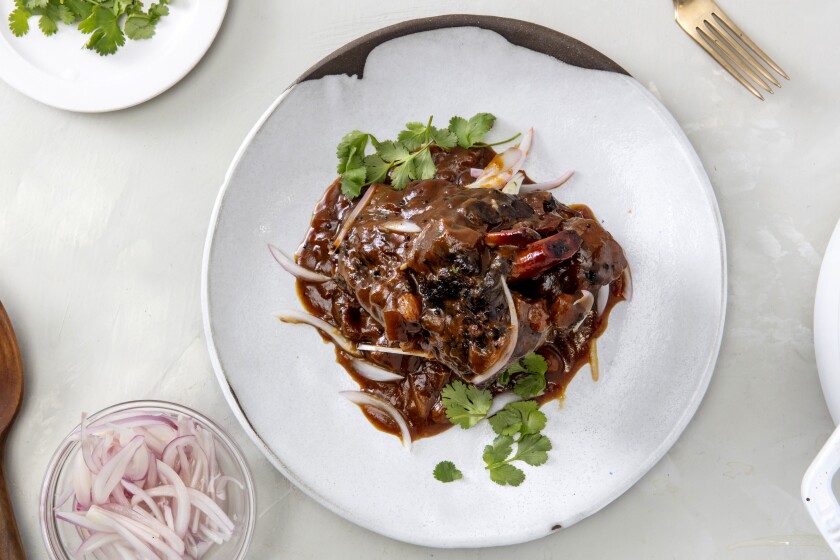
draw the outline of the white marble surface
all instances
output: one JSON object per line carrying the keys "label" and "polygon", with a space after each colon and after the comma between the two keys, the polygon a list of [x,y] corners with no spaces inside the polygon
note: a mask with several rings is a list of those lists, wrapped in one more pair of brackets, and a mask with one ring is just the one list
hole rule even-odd
{"label": "white marble surface", "polygon": [[[398,2],[317,0],[302,3],[243,0],[232,3],[216,43],[195,70],[177,87],[145,105],[105,116],[72,114],[44,107],[0,83],[0,295],[18,331],[26,368],[25,402],[7,448],[7,475],[29,558],[46,558],[39,532],[37,500],[44,467],[55,446],[84,411],[135,398],[163,398],[198,408],[224,424],[244,448],[257,478],[260,505],[251,558],[550,558],[767,560],[832,558],[798,499],[802,473],[832,430],[815,369],[811,325],[813,295],[822,253],[840,212],[840,60],[835,56],[840,5],[828,0],[795,3],[778,0],[720,0],[731,16],[788,71],[793,80],[764,104],[744,92],[675,25],[668,0],[516,0],[402,0]],[[406,545],[372,534],[328,512],[291,487],[247,441],[225,404],[208,361],[199,308],[199,271],[206,226],[225,169],[246,132],[286,84],[331,50],[377,27],[415,17],[463,11],[520,17],[569,33],[609,55],[659,96],[684,128],[706,166],[717,194],[728,236],[730,299],[723,349],[711,387],[694,420],[668,455],[628,493],[598,514],[564,532],[513,549],[435,550]]]}

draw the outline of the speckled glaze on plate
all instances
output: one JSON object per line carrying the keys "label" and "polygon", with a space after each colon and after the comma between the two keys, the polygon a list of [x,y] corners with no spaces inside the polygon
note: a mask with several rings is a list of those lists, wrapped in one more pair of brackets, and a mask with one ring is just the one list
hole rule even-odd
{"label": "speckled glaze on plate", "polygon": [[[560,33],[520,21],[474,16],[446,16],[404,23],[369,35],[339,50],[314,67],[275,101],[245,140],[230,168],[210,222],[203,269],[203,310],[208,344],[217,376],[233,410],[252,439],[281,472],[320,503],[357,524],[401,541],[440,547],[475,547],[511,544],[539,538],[591,515],[625,492],[665,454],[693,416],[710,381],[721,340],[726,300],[726,256],[720,216],[708,178],[686,137],[663,106],[638,83],[603,55]],[[518,488],[496,486],[486,475],[480,452],[494,437],[486,422],[466,432],[457,428],[418,442],[408,454],[396,438],[373,429],[357,408],[336,393],[357,386],[336,362],[333,351],[312,328],[278,323],[272,313],[282,308],[300,308],[293,281],[270,257],[265,244],[272,243],[291,253],[301,241],[313,207],[335,175],[335,146],[343,134],[359,127],[384,138],[394,135],[405,122],[435,115],[441,123],[454,114],[469,115],[488,110],[499,117],[494,132],[499,139],[533,125],[538,133],[526,169],[539,182],[574,167],[577,176],[554,194],[563,202],[587,203],[624,247],[635,276],[633,300],[615,307],[606,333],[598,342],[602,378],[594,383],[585,367],[570,384],[565,400],[544,405],[554,450],[542,468],[524,467],[528,479]],[[464,473],[464,480],[444,486],[431,477],[435,463],[452,459]],[[484,74],[452,53],[477,52],[501,72]],[[418,60],[405,80],[404,60]]]}

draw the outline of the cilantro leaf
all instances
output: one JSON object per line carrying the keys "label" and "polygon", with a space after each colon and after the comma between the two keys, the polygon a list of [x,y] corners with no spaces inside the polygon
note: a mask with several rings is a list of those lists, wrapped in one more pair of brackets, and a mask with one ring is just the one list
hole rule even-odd
{"label": "cilantro leaf", "polygon": [[385,162],[399,162],[404,161],[409,158],[410,154],[409,150],[400,142],[389,141],[385,141],[378,146],[377,153]]}
{"label": "cilantro leaf", "polygon": [[452,133],[456,135],[458,145],[466,149],[470,145],[468,135],[468,121],[462,117],[455,116],[450,119],[448,128]]}
{"label": "cilantro leaf", "polygon": [[547,386],[544,373],[533,373],[517,381],[514,387],[514,393],[525,399],[541,395],[545,390]]}
{"label": "cilantro leaf", "polygon": [[514,392],[524,399],[530,398],[541,394],[545,391],[546,385],[545,374],[548,368],[546,360],[540,355],[534,352],[531,352],[507,368],[499,378],[498,383],[503,386],[508,384],[512,376],[518,373],[525,373],[528,375],[521,378],[515,383]]}
{"label": "cilantro leaf", "polygon": [[418,149],[428,140],[429,132],[429,126],[419,122],[411,122],[406,124],[406,129],[402,131],[398,134],[398,141],[402,143],[409,152],[412,152]]}
{"label": "cilantro leaf", "polygon": [[512,437],[505,435],[499,435],[494,440],[492,444],[485,446],[482,457],[488,468],[491,468],[505,462],[512,452],[512,446],[514,442]]}
{"label": "cilantro leaf", "polygon": [[125,20],[124,30],[127,37],[134,40],[151,38],[155,33],[155,24],[149,16],[143,15],[131,15]]}
{"label": "cilantro leaf", "polygon": [[435,466],[433,473],[435,479],[441,482],[446,483],[461,479],[463,476],[460,470],[450,461],[442,461]]}
{"label": "cilantro leaf", "polygon": [[339,162],[337,169],[342,178],[341,185],[342,194],[351,200],[359,195],[362,188],[366,183],[367,169],[364,161],[365,153],[370,135],[356,130],[344,136],[337,148],[337,155]]}
{"label": "cilantro leaf", "polygon": [[370,135],[357,130],[354,130],[344,136],[338,145],[336,154],[339,160],[338,169],[338,173],[343,173],[352,154],[359,154],[360,159],[366,148]]}
{"label": "cilantro leaf", "polygon": [[85,19],[90,16],[92,9],[92,5],[85,0],[64,0],[63,5],[69,9],[74,15],[74,21]]}
{"label": "cilantro leaf", "polygon": [[342,192],[348,199],[352,199],[360,195],[362,187],[364,186],[367,172],[363,164],[359,165],[354,163],[352,168],[348,166],[342,176],[341,188]]}
{"label": "cilantro leaf", "polygon": [[23,7],[18,7],[9,14],[8,20],[10,29],[15,36],[20,37],[29,32],[29,18],[33,15]]}
{"label": "cilantro leaf", "polygon": [[150,17],[156,22],[160,18],[169,14],[168,0],[161,0],[161,2],[152,4],[150,7],[148,12]]}
{"label": "cilantro leaf", "polygon": [[115,53],[125,42],[126,37],[133,39],[144,39],[152,37],[155,32],[155,25],[161,17],[169,13],[168,0],[160,0],[145,11],[141,0],[14,0],[16,8],[9,16],[9,27],[15,36],[21,36],[27,33],[29,29],[28,19],[32,16],[39,16],[38,25],[45,35],[50,36],[57,32],[59,21],[68,24],[79,22],[78,28],[84,33],[90,35],[85,47],[104,56]]}
{"label": "cilantro leaf", "polygon": [[414,162],[416,173],[416,179],[430,179],[434,178],[436,172],[436,168],[431,156],[430,149],[426,148],[415,154]]}
{"label": "cilantro leaf", "polygon": [[458,142],[458,138],[456,134],[448,129],[439,129],[435,127],[431,127],[431,136],[435,144],[444,149],[450,149],[455,147]]}
{"label": "cilantro leaf", "polygon": [[544,464],[548,458],[547,452],[553,448],[550,441],[544,434],[526,434],[518,441],[517,448],[517,452],[513,460],[521,460],[530,465],[537,466]]}
{"label": "cilantro leaf", "polygon": [[444,388],[441,394],[447,417],[450,421],[464,429],[472,427],[485,417],[492,403],[492,395],[489,390],[480,390],[473,385],[467,385],[460,381],[455,380]]}
{"label": "cilantro leaf", "polygon": [[508,464],[502,464],[489,469],[491,480],[500,485],[508,485],[516,487],[520,485],[525,479],[525,475],[523,471],[512,465]]}
{"label": "cilantro leaf", "polygon": [[527,434],[534,434],[540,432],[546,425],[546,418],[545,414],[538,410],[538,404],[534,401],[523,401],[508,404],[500,411],[488,420],[496,434],[513,436],[518,433]]}
{"label": "cilantro leaf", "polygon": [[125,44],[125,36],[118,23],[118,16],[112,11],[100,5],[93,7],[90,16],[80,22],[78,27],[82,32],[91,36],[85,48],[91,49],[104,56],[115,53],[119,47]]}
{"label": "cilantro leaf", "polygon": [[391,168],[391,164],[385,161],[377,154],[364,157],[364,164],[366,168],[366,183],[371,184],[383,181],[386,177],[388,172]]}
{"label": "cilantro leaf", "polygon": [[494,125],[495,121],[495,116],[489,113],[478,113],[468,120],[461,117],[454,117],[450,119],[449,130],[456,135],[457,139],[458,145],[464,148],[470,148],[482,141],[484,137]]}
{"label": "cilantro leaf", "polygon": [[417,177],[413,158],[406,161],[394,167],[391,173],[391,181],[392,187],[396,190],[401,190],[412,180]]}
{"label": "cilantro leaf", "polygon": [[56,33],[58,29],[56,20],[52,19],[52,17],[45,13],[39,18],[38,25],[41,30],[46,36],[50,36]]}

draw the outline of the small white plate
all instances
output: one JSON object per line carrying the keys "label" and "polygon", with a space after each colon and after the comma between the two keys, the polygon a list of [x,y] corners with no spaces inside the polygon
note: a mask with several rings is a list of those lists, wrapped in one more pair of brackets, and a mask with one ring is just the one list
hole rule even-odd
{"label": "small white plate", "polygon": [[[814,318],[814,342],[817,366],[824,397],[835,425],[840,424],[840,222],[838,222],[826,250],[821,267],[815,299]],[[838,528],[840,521],[840,504],[833,488],[833,482],[840,469],[840,427],[838,427],[820,451],[805,473],[801,487],[801,496],[805,507],[828,544],[840,559],[840,532]]]}
{"label": "small white plate", "polygon": [[840,222],[838,222],[827,248],[822,264],[816,292],[814,315],[814,340],[817,366],[825,399],[835,424],[840,424]]}
{"label": "small white plate", "polygon": [[[720,216],[709,181],[686,137],[664,107],[634,79],[621,73],[584,69],[508,42],[495,32],[475,27],[454,27],[450,27],[396,37],[364,53],[364,77],[322,72],[292,87],[263,115],[235,157],[211,219],[203,271],[203,312],[211,360],[230,405],[254,441],[278,469],[311,497],[353,522],[398,540],[438,547],[482,547],[523,542],[569,526],[609,504],[645,474],[670,448],[696,411],[712,375],[722,335],[726,297],[726,258]],[[499,140],[534,125],[537,135],[525,169],[536,180],[544,180],[572,167],[576,177],[555,193],[562,202],[587,203],[624,248],[633,271],[633,300],[615,307],[607,331],[598,341],[602,378],[594,383],[585,367],[569,385],[562,407],[556,400],[543,405],[553,446],[548,462],[539,468],[524,467],[527,478],[519,488],[497,486],[489,479],[480,455],[494,435],[485,421],[469,431],[457,428],[418,442],[406,453],[397,438],[374,429],[358,408],[338,395],[339,390],[358,389],[314,328],[278,323],[273,313],[283,308],[301,308],[293,280],[269,257],[268,242],[292,254],[306,231],[313,207],[335,177],[335,146],[345,132],[366,129],[380,138],[393,137],[405,122],[435,116],[437,122],[482,111],[494,112],[498,119],[492,135]],[[464,480],[442,485],[431,476],[436,462],[450,459],[464,472]],[[499,73],[481,71],[476,61],[489,61]],[[534,26],[516,21],[529,38]]]}
{"label": "small white plate", "polygon": [[127,40],[115,55],[103,56],[84,48],[89,36],[83,34],[73,25],[59,24],[58,32],[48,38],[38,28],[37,17],[30,18],[30,31],[24,37],[14,37],[8,26],[8,16],[15,6],[11,0],[5,0],[0,3],[0,79],[27,96],[53,107],[77,112],[106,112],[130,107],[148,100],[167,90],[185,76],[199,61],[212,43],[225,16],[228,0],[174,0],[170,5],[170,13],[159,21],[155,36],[147,40]]}

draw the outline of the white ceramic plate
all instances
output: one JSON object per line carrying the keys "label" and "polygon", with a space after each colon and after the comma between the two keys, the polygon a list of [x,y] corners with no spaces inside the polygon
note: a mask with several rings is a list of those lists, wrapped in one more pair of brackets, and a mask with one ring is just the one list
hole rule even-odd
{"label": "white ceramic plate", "polygon": [[175,0],[170,5],[170,14],[159,21],[155,36],[148,40],[129,40],[113,55],[101,56],[95,52],[82,48],[89,36],[83,34],[72,25],[59,24],[59,31],[51,37],[44,36],[38,28],[36,16],[30,19],[30,32],[22,37],[15,37],[8,28],[8,16],[15,6],[11,0],[4,1],[0,5],[0,79],[27,96],[53,107],[80,112],[103,112],[121,109],[139,104],[164,92],[184,77],[199,61],[212,43],[221,25],[227,8],[228,0]]}
{"label": "white ceramic plate", "polygon": [[[838,222],[826,250],[821,267],[815,298],[814,319],[814,342],[817,366],[824,397],[835,424],[840,424],[840,222]],[[803,504],[823,536],[836,555],[840,559],[840,535],[837,530],[837,521],[840,516],[840,505],[833,488],[834,481],[840,469],[840,427],[838,427],[817,455],[805,473],[801,487]]]}
{"label": "white ceramic plate", "polygon": [[[336,74],[295,84],[272,105],[244,143],[231,166],[211,221],[204,261],[203,305],[208,342],[216,373],[232,407],[253,440],[280,471],[320,503],[357,524],[399,540],[439,547],[479,547],[523,542],[569,526],[604,507],[630,487],[664,455],[693,416],[710,381],[721,339],[726,297],[725,250],[720,218],[710,183],[693,149],[666,109],[637,82],[626,75],[578,68],[510,43],[494,32],[476,28],[448,28],[407,35],[381,44],[368,55],[363,79]],[[270,242],[292,254],[303,237],[314,205],[335,175],[335,147],[344,133],[359,127],[384,138],[393,136],[406,121],[436,116],[444,124],[451,115],[470,115],[487,110],[499,117],[493,134],[500,139],[535,125],[536,141],[526,166],[530,176],[543,181],[571,167],[578,171],[574,179],[555,194],[563,201],[588,204],[625,248],[634,276],[634,300],[615,309],[606,334],[598,341],[603,377],[594,383],[585,367],[569,386],[563,406],[556,401],[544,405],[553,448],[547,465],[524,469],[528,479],[518,488],[496,486],[484,472],[481,451],[494,437],[486,422],[467,432],[457,428],[417,443],[409,454],[395,437],[376,430],[338,391],[357,387],[313,328],[278,323],[272,312],[300,306],[292,281],[271,258],[265,245]],[[453,53],[468,48],[496,68],[517,69],[503,80],[464,65]],[[453,460],[466,476],[460,482],[443,485],[432,478],[432,470],[440,460]],[[405,60],[422,60],[406,73]]]}
{"label": "white ceramic plate", "polygon": [[835,424],[840,423],[840,222],[838,222],[827,248],[822,264],[815,299],[814,322],[814,339],[817,365],[824,395],[830,412]]}

